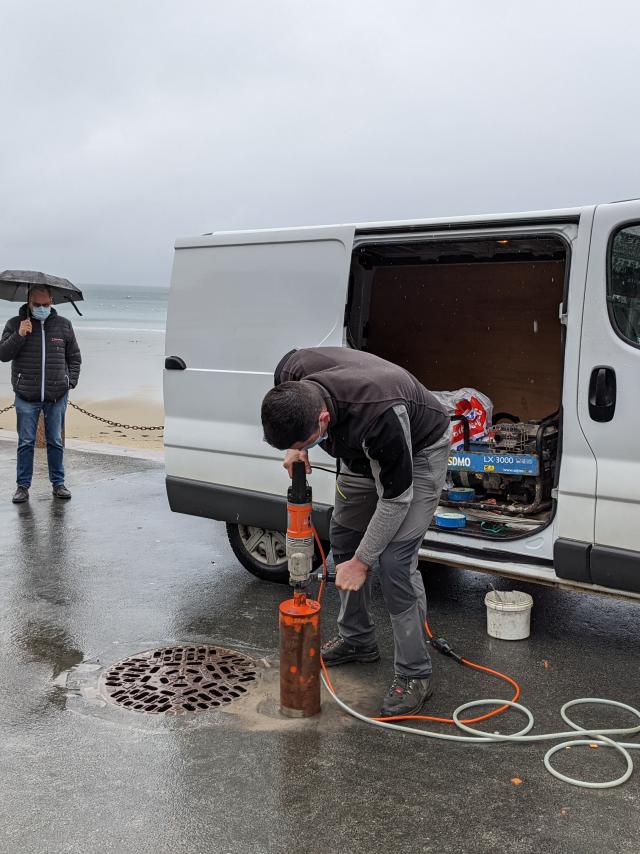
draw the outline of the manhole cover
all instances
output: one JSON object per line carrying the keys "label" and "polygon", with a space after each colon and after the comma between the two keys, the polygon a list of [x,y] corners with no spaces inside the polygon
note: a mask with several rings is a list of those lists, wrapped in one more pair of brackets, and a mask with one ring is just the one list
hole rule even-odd
{"label": "manhole cover", "polygon": [[236,651],[219,647],[203,646],[176,646],[142,652],[114,665],[102,677],[103,690],[111,701],[129,710],[147,713],[173,715],[211,709],[232,702],[247,693],[249,686],[257,680],[256,662]]}

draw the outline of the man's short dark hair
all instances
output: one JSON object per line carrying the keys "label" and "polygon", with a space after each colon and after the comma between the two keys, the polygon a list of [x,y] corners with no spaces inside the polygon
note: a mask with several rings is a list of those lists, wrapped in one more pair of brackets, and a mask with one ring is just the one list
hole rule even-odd
{"label": "man's short dark hair", "polygon": [[308,439],[318,427],[318,419],[323,407],[322,397],[311,385],[301,381],[288,381],[275,387],[269,391],[262,402],[261,415],[265,441],[278,450],[286,450],[296,443]]}
{"label": "man's short dark hair", "polygon": [[46,285],[33,285],[29,287],[28,296],[29,300],[34,292],[43,292],[47,293],[50,297],[52,296],[51,289]]}

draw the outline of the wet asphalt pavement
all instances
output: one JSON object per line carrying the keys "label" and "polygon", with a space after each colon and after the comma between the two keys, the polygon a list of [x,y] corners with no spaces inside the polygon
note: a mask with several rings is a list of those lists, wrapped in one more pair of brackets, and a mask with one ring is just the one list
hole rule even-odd
{"label": "wet asphalt pavement", "polygon": [[[0,441],[0,536],[1,632],[0,663],[1,819],[0,852],[15,854],[144,854],[226,852],[481,852],[640,852],[640,767],[623,787],[606,791],[585,791],[554,780],[543,768],[544,745],[461,746],[380,731],[344,716],[325,695],[322,715],[310,722],[281,719],[277,710],[277,607],[288,589],[257,580],[239,566],[228,545],[223,524],[169,513],[160,463],[67,451],[69,504],[52,500],[41,457],[30,505],[12,506],[15,445]],[[558,711],[571,697],[600,696],[639,705],[640,604],[534,586],[438,567],[425,568],[432,625],[463,655],[509,673],[523,684],[523,701],[535,713],[537,730],[564,730]],[[250,695],[225,709],[172,718],[134,713],[105,703],[95,688],[102,668],[136,652],[181,642],[221,644],[263,660],[260,681]],[[336,686],[345,699],[366,713],[375,713],[391,675],[391,634],[378,591],[375,604],[383,659],[378,665],[353,665],[334,673]],[[535,600],[530,640],[508,643],[486,636],[483,599],[492,581],[499,588],[515,587],[531,592]],[[466,699],[510,694],[507,686],[436,656],[437,692],[429,708],[447,714]],[[624,767],[621,758],[604,749],[574,748],[555,758],[563,772],[599,781],[620,775]],[[336,614],[336,591],[329,591],[323,611],[325,634],[330,634]],[[593,708],[574,715],[587,726],[603,720]],[[628,715],[607,711],[607,725],[632,725]],[[520,718],[510,712],[499,726],[511,732],[520,727]]]}

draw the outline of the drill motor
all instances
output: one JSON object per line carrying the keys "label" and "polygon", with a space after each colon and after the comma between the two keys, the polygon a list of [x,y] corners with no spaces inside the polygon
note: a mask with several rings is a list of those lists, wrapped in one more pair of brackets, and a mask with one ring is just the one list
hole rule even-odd
{"label": "drill motor", "polygon": [[286,551],[289,573],[289,583],[296,590],[304,590],[312,572],[314,549],[314,537],[311,519],[312,507],[312,491],[306,480],[306,471],[304,462],[294,462],[292,468],[292,482],[287,494],[287,507],[288,523],[286,539]]}

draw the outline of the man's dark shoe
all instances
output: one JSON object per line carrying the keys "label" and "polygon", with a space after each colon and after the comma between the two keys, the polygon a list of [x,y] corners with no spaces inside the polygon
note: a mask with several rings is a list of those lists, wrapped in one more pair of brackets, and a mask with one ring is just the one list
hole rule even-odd
{"label": "man's dark shoe", "polygon": [[60,484],[53,487],[53,493],[54,497],[61,499],[71,499],[71,492],[66,488],[64,484]]}
{"label": "man's dark shoe", "polygon": [[339,635],[321,646],[321,653],[324,664],[328,667],[354,662],[367,663],[379,660],[380,654],[377,645],[364,647],[352,645],[344,641]]}
{"label": "man's dark shoe", "polygon": [[421,679],[396,675],[383,702],[381,716],[386,717],[415,714],[419,712],[433,693],[432,679],[430,677]]}
{"label": "man's dark shoe", "polygon": [[25,502],[29,500],[29,492],[28,488],[22,486],[18,486],[11,501],[16,504]]}

